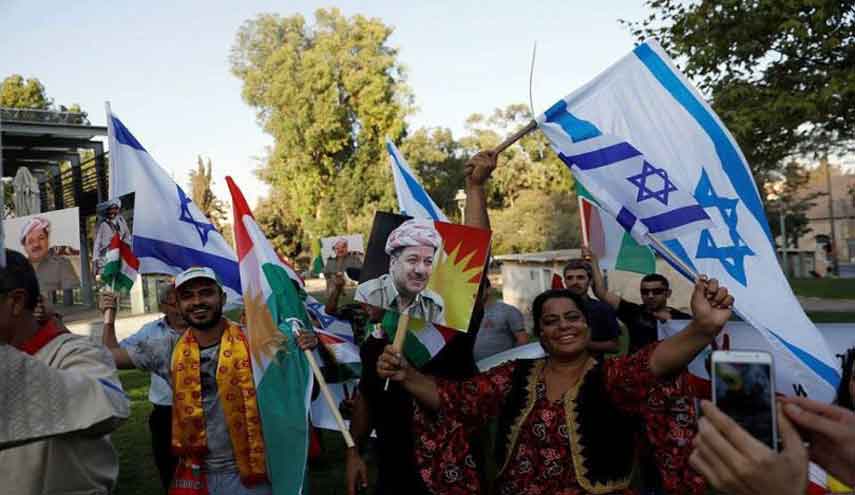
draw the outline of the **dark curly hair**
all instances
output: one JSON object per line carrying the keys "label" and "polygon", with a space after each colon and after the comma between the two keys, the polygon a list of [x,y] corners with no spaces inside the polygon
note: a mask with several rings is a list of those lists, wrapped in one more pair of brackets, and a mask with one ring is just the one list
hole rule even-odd
{"label": "dark curly hair", "polygon": [[539,337],[542,331],[540,324],[540,319],[543,313],[543,306],[549,299],[564,298],[572,300],[576,306],[582,313],[587,324],[590,325],[589,314],[589,309],[583,298],[567,289],[550,289],[538,295],[534,300],[532,304],[533,328],[534,335]]}
{"label": "dark curly hair", "polygon": [[853,364],[855,364],[855,347],[847,350],[843,357],[842,377],[838,387],[836,398],[834,403],[849,410],[855,410],[855,403],[851,394],[849,385],[853,374]]}
{"label": "dark curly hair", "polygon": [[26,257],[17,251],[5,249],[6,267],[0,268],[0,290],[6,292],[17,289],[23,289],[27,295],[27,301],[25,307],[29,310],[33,310],[37,303],[40,294],[38,281],[33,267]]}

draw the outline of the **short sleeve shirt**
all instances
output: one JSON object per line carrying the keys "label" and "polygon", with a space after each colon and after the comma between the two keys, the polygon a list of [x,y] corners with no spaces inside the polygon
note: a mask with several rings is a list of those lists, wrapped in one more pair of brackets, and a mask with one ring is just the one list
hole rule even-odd
{"label": "short sleeve shirt", "polygon": [[[145,324],[138,331],[119,342],[119,346],[125,349],[132,346],[141,341],[162,338],[172,334],[179,334],[171,328],[165,317]],[[168,382],[159,375],[155,373],[151,373],[151,378],[149,392],[149,401],[155,405],[166,406],[172,406],[172,390]]]}
{"label": "short sleeve shirt", "polygon": [[515,337],[516,333],[525,331],[524,319],[522,313],[515,307],[500,301],[496,301],[485,307],[483,320],[474,345],[473,354],[476,362],[480,360],[512,348],[516,341]]}
{"label": "short sleeve shirt", "polygon": [[[227,427],[224,411],[219,399],[216,378],[219,354],[219,344],[212,346],[200,349],[200,371],[202,394],[202,402],[206,423],[209,454],[205,460],[205,468],[211,472],[221,472],[238,471]],[[180,336],[174,333],[162,338],[142,340],[125,348],[129,356],[137,368],[155,373],[172,385],[171,361],[173,352]]]}
{"label": "short sleeve shirt", "polygon": [[[617,310],[617,316],[622,320],[627,327],[629,335],[629,353],[633,353],[647,345],[658,340],[658,321],[641,305],[621,299],[620,303]],[[668,307],[672,319],[691,319],[691,316],[678,310]]]}

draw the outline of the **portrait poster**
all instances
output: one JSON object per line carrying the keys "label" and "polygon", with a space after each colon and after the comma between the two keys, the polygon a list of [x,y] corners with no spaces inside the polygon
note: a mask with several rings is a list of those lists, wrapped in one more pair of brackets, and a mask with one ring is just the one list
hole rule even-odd
{"label": "portrait poster", "polygon": [[96,212],[97,218],[92,248],[93,270],[96,280],[100,278],[100,274],[111,241],[114,235],[118,234],[120,239],[128,245],[133,246],[132,235],[133,215],[135,204],[135,193],[129,193],[118,198],[104,201],[96,205]]}
{"label": "portrait poster", "polygon": [[38,278],[41,292],[46,294],[52,291],[79,288],[81,284],[80,229],[79,208],[74,207],[4,220],[5,240],[5,248],[23,253],[32,263]]}
{"label": "portrait poster", "polygon": [[412,320],[420,320],[462,331],[468,330],[479,287],[486,266],[491,239],[490,231],[467,226],[410,217],[389,213],[378,212],[375,217],[358,286],[354,297],[356,301],[365,303],[398,313],[407,312]]}
{"label": "portrait poster", "polygon": [[341,250],[343,245],[346,253],[351,252],[365,254],[364,242],[362,234],[348,234],[322,238],[321,241],[321,253],[324,260],[336,257],[336,248]]}

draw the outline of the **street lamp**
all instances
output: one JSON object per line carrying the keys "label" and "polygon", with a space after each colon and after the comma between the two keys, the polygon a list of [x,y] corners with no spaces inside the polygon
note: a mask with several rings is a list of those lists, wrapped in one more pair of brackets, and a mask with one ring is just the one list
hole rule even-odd
{"label": "street lamp", "polygon": [[775,182],[771,184],[770,190],[766,196],[767,200],[774,201],[778,204],[779,220],[782,241],[781,244],[781,250],[783,270],[786,276],[791,275],[790,270],[787,253],[787,243],[785,218],[786,214],[786,206],[783,200],[782,194],[786,177],[778,171],[773,170],[768,173],[775,178]]}
{"label": "street lamp", "polygon": [[465,222],[465,207],[467,196],[463,189],[458,189],[458,190],[454,198],[458,206],[460,213],[461,224]]}

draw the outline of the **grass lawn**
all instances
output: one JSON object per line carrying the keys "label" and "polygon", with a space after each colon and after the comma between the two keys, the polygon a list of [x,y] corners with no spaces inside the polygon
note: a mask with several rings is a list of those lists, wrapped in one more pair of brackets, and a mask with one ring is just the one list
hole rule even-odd
{"label": "grass lawn", "polygon": [[810,279],[790,279],[789,281],[793,290],[797,295],[801,296],[834,299],[855,299],[855,278],[826,278],[818,279],[812,278]]}
{"label": "grass lawn", "polygon": [[855,323],[855,311],[848,312],[807,312],[807,316],[815,323]]}
{"label": "grass lawn", "polygon": [[[120,371],[120,377],[124,388],[131,401],[131,418],[111,436],[120,457],[120,474],[116,495],[153,495],[162,493],[158,473],[155,467],[151,451],[148,424],[148,417],[151,411],[151,405],[147,399],[149,380],[149,374],[139,371]],[[317,495],[346,495],[344,476],[344,442],[338,433],[320,429],[323,452],[319,459],[310,464],[310,493]],[[374,473],[371,469],[371,479],[374,480]]]}

